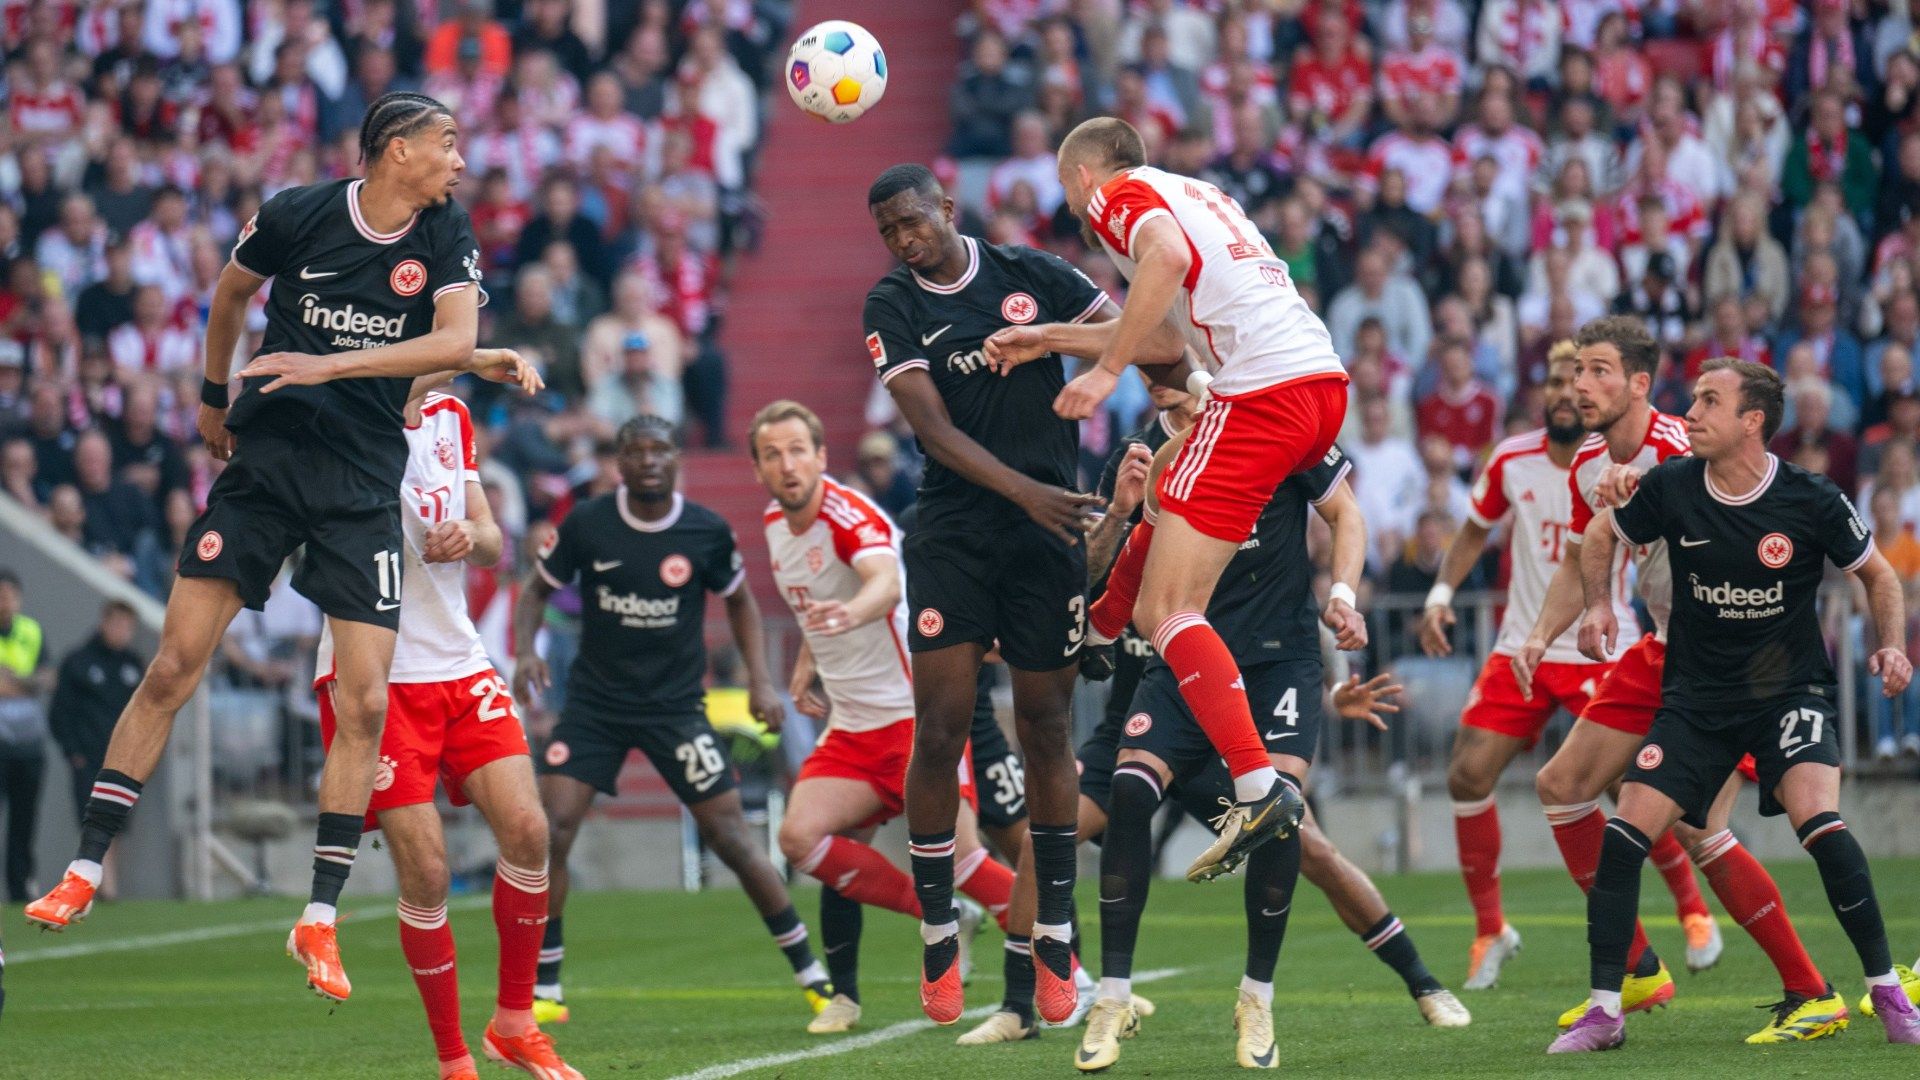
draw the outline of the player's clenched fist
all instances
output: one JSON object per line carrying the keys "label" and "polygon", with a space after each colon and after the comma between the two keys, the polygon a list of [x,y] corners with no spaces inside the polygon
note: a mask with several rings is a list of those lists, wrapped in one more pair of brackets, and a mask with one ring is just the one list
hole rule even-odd
{"label": "player's clenched fist", "polygon": [[1021,364],[1047,356],[1051,351],[1046,345],[1044,329],[1034,326],[1010,326],[997,331],[986,339],[983,350],[988,367],[1004,376]]}
{"label": "player's clenched fist", "polygon": [[1126,455],[1116,475],[1115,487],[1109,508],[1110,513],[1128,516],[1145,500],[1154,454],[1144,443],[1134,442],[1129,445]]}
{"label": "player's clenched fist", "polygon": [[1634,465],[1610,464],[1603,470],[1596,488],[1597,494],[1606,506],[1618,508],[1630,500],[1645,470]]}
{"label": "player's clenched fist", "polygon": [[1877,650],[1868,659],[1868,672],[1881,678],[1883,683],[1883,695],[1888,698],[1894,698],[1903,692],[1911,682],[1913,671],[1912,663],[1902,650],[1888,647]]}
{"label": "player's clenched fist", "polygon": [[1118,382],[1118,376],[1098,365],[1094,365],[1070,381],[1057,396],[1054,407],[1056,415],[1069,420],[1087,420],[1113,392]]}
{"label": "player's clenched fist", "polygon": [[463,560],[473,551],[473,523],[466,519],[444,521],[430,527],[426,533],[423,548],[423,561],[429,563],[448,563]]}

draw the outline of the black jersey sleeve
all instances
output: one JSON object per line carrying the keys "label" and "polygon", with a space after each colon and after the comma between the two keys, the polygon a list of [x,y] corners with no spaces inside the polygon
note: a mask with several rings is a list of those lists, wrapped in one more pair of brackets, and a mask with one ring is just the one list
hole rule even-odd
{"label": "black jersey sleeve", "polygon": [[1809,474],[1814,490],[1814,513],[1823,547],[1833,564],[1847,571],[1856,570],[1866,562],[1874,549],[1872,532],[1843,491],[1826,476]]}
{"label": "black jersey sleeve", "polygon": [[876,290],[868,296],[862,313],[866,345],[879,379],[884,384],[903,371],[918,369],[927,370],[929,365],[908,318],[895,301]]}
{"label": "black jersey sleeve", "polygon": [[1039,302],[1043,321],[1068,322],[1081,322],[1093,315],[1107,299],[1106,293],[1072,263],[1052,253],[1035,249],[1021,248],[1018,263],[1029,287]]}
{"label": "black jersey sleeve", "polygon": [[561,524],[547,547],[536,560],[536,570],[547,583],[557,589],[564,588],[573,582],[579,571],[581,558],[581,530],[579,522],[581,516],[576,508]]}
{"label": "black jersey sleeve", "polygon": [[304,188],[290,188],[275,195],[258,207],[255,214],[242,228],[230,256],[232,262],[248,273],[264,279],[276,276],[284,267],[286,259],[293,249],[297,225],[291,203]]}
{"label": "black jersey sleeve", "polygon": [[480,260],[480,250],[466,210],[458,205],[450,203],[427,269],[427,286],[436,302],[444,293],[453,291],[470,284],[479,290],[479,302],[483,307],[487,300]]}
{"label": "black jersey sleeve", "polygon": [[1626,503],[1613,509],[1613,525],[1618,536],[1631,544],[1646,545],[1661,539],[1666,531],[1666,515],[1669,487],[1675,472],[1674,462],[1687,462],[1693,459],[1675,458],[1654,467],[1642,476],[1636,489]]}
{"label": "black jersey sleeve", "polygon": [[1319,462],[1297,476],[1296,480],[1302,484],[1311,503],[1318,504],[1328,499],[1351,471],[1351,461],[1338,445],[1333,445]]}
{"label": "black jersey sleeve", "polygon": [[744,559],[738,548],[735,535],[730,527],[722,524],[714,529],[714,535],[701,569],[702,585],[707,591],[730,597],[745,581]]}
{"label": "black jersey sleeve", "polygon": [[1124,461],[1129,449],[1137,440],[1128,437],[1117,444],[1106,460],[1096,490],[1098,496],[1102,499],[1110,502],[1117,487],[1117,474]]}

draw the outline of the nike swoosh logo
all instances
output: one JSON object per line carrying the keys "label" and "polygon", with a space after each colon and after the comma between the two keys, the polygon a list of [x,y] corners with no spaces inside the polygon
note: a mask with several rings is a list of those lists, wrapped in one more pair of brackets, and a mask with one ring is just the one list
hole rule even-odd
{"label": "nike swoosh logo", "polygon": [[1264,738],[1268,740],[1275,740],[1287,737],[1291,737],[1300,733],[1296,731],[1285,731],[1283,732],[1263,732]]}
{"label": "nike swoosh logo", "polygon": [[694,785],[695,791],[704,792],[717,783],[720,777],[716,775]]}
{"label": "nike swoosh logo", "polygon": [[1258,1055],[1254,1055],[1253,1059],[1260,1068],[1266,1068],[1271,1066],[1277,1052],[1277,1046],[1271,1044],[1264,1053]]}
{"label": "nike swoosh logo", "polygon": [[1802,751],[1809,749],[1818,744],[1816,743],[1806,743],[1787,750],[1784,756],[1789,759]]}
{"label": "nike swoosh logo", "polygon": [[1052,881],[1051,884],[1057,886],[1063,886],[1072,884],[1072,879],[1063,879],[1065,880]]}
{"label": "nike swoosh logo", "polygon": [[1682,535],[1679,542],[1683,548],[1688,548],[1700,546],[1710,543],[1711,539],[1691,540]]}
{"label": "nike swoosh logo", "polygon": [[400,607],[400,603],[396,601],[381,600],[376,602],[376,611],[385,612],[395,610]]}
{"label": "nike swoosh logo", "polygon": [[605,572],[622,565],[623,560],[601,561],[596,560],[592,563],[592,567],[595,572]]}
{"label": "nike swoosh logo", "polygon": [[1093,1061],[1098,1056],[1097,1052],[1091,1053],[1084,1050],[1078,1050],[1077,1055],[1078,1061],[1084,1063]]}
{"label": "nike swoosh logo", "polygon": [[315,273],[311,272],[310,268],[302,268],[298,275],[301,280],[317,280],[335,276],[340,272],[325,272]]}
{"label": "nike swoosh logo", "polygon": [[948,324],[928,334],[924,334],[921,339],[923,346],[931,345],[933,342],[951,328],[953,324]]}
{"label": "nike swoosh logo", "polygon": [[1851,905],[1841,905],[1836,908],[1837,912],[1845,913],[1861,906],[1867,901],[1865,897]]}
{"label": "nike swoosh logo", "polygon": [[1290,905],[1277,910],[1262,909],[1261,914],[1265,917],[1277,917],[1284,914],[1290,909]]}

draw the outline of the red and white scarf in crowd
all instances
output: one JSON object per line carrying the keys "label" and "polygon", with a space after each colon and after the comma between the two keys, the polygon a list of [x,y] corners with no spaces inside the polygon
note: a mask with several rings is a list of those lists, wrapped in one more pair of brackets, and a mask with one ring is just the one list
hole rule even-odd
{"label": "red and white scarf in crowd", "polygon": [[1810,130],[1807,134],[1809,171],[1815,182],[1840,182],[1845,170],[1848,147],[1848,133],[1843,129],[1837,138],[1829,144],[1816,132]]}
{"label": "red and white scarf in crowd", "polygon": [[1851,69],[1857,66],[1853,39],[1850,33],[1844,32],[1831,38],[1816,32],[1813,37],[1808,56],[1809,83],[1814,88],[1826,87],[1830,65]]}

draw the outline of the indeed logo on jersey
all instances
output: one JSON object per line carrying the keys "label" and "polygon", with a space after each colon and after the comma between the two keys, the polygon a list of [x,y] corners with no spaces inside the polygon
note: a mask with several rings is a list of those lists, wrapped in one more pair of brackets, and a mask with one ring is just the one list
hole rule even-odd
{"label": "indeed logo on jersey", "polygon": [[644,598],[632,593],[616,594],[607,586],[601,584],[596,591],[597,605],[601,611],[619,615],[623,626],[640,629],[665,629],[676,625],[681,600],[677,595],[661,600]]}
{"label": "indeed logo on jersey", "polygon": [[[393,317],[369,314],[356,310],[351,303],[342,308],[333,308],[320,303],[316,294],[308,293],[301,298],[302,321],[307,325],[338,332],[332,344],[346,348],[371,348],[387,342],[372,339],[399,339],[404,332],[405,315]],[[352,338],[344,335],[361,335]]]}
{"label": "indeed logo on jersey", "polygon": [[1784,583],[1780,579],[1766,589],[1738,587],[1726,582],[1713,586],[1702,583],[1694,573],[1689,576],[1693,599],[1702,603],[1719,606],[1718,617],[1725,619],[1758,619],[1772,617],[1784,613]]}
{"label": "indeed logo on jersey", "polygon": [[947,359],[947,365],[950,370],[962,375],[970,375],[985,367],[985,359],[983,350],[976,349],[966,352],[952,352]]}

